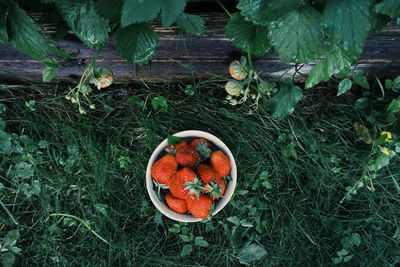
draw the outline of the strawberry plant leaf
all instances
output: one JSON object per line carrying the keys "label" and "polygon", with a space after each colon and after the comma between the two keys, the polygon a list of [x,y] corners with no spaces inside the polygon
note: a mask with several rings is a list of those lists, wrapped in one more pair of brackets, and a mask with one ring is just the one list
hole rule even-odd
{"label": "strawberry plant leaf", "polygon": [[279,19],[287,13],[296,9],[302,6],[304,1],[294,0],[242,0],[238,3],[237,7],[241,12],[242,15],[248,20],[260,25],[266,26],[271,22],[275,21]]}
{"label": "strawberry plant leaf", "polygon": [[331,44],[338,44],[352,54],[358,56],[360,54],[371,27],[370,14],[371,0],[329,0],[325,8],[323,16],[323,22],[327,30],[329,40]]}
{"label": "strawberry plant leaf", "polygon": [[342,80],[339,84],[338,89],[337,96],[339,96],[347,92],[351,89],[352,85],[352,81],[351,80],[346,78],[347,79]]}
{"label": "strawberry plant leaf", "polygon": [[49,81],[55,76],[56,72],[56,67],[50,66],[48,66],[44,68],[42,72],[42,78],[44,82]]}
{"label": "strawberry plant leaf", "polygon": [[134,24],[124,28],[119,29],[116,34],[117,49],[121,56],[125,58],[131,62],[140,64],[145,63],[155,54],[155,49],[159,43],[158,36],[150,26],[149,24],[145,23],[138,24]]}
{"label": "strawberry plant leaf", "polygon": [[387,108],[387,111],[390,112],[396,113],[400,112],[400,101],[395,99],[394,98]]}
{"label": "strawberry plant leaf", "polygon": [[174,145],[179,143],[180,141],[181,143],[181,139],[179,137],[170,135],[167,137],[168,143],[170,145]]}
{"label": "strawberry plant leaf", "polygon": [[125,0],[122,10],[121,25],[123,27],[125,27],[135,23],[145,22],[156,18],[161,11],[161,19],[162,25],[166,27],[171,25],[175,20],[183,11],[186,4],[186,0],[148,0],[144,1],[140,0]]}
{"label": "strawberry plant leaf", "polygon": [[167,110],[168,106],[168,103],[165,97],[161,96],[157,96],[155,97],[154,97],[151,103],[153,107],[154,110],[159,110],[159,109],[163,111]]}
{"label": "strawberry plant leaf", "polygon": [[7,19],[9,26],[10,24],[9,33],[9,38],[12,45],[18,50],[26,54],[32,58],[38,60],[44,59],[46,56],[45,46],[45,42],[40,32],[40,27],[35,24],[31,17],[28,16],[27,13],[14,2],[9,2],[7,9],[8,14]]}
{"label": "strawberry plant leaf", "polygon": [[311,70],[306,81],[305,88],[310,88],[322,81],[328,81],[333,74],[337,70],[342,70],[350,67],[352,63],[355,58],[353,57],[347,52],[343,49],[337,46],[335,46],[332,50],[327,53],[326,57],[314,66]]}
{"label": "strawberry plant leaf", "polygon": [[242,264],[248,265],[252,263],[253,262],[260,260],[267,254],[267,251],[261,246],[257,244],[253,243],[251,244],[241,248],[238,253],[239,261]]}
{"label": "strawberry plant leaf", "polygon": [[208,242],[203,238],[205,237],[196,237],[194,240],[195,245],[202,247],[207,247],[209,246]]}
{"label": "strawberry plant leaf", "polygon": [[231,41],[233,45],[246,51],[249,47],[252,54],[259,56],[264,55],[270,48],[268,38],[268,28],[264,26],[258,26],[252,23],[245,20],[239,13],[235,13],[231,18],[228,24],[225,28],[225,34]]}
{"label": "strawberry plant leaf", "polygon": [[110,30],[108,20],[103,18],[98,14],[92,1],[76,0],[71,1],[61,1],[57,2],[57,6],[58,10],[64,19],[67,24],[71,29],[85,45],[91,48],[93,47],[97,47],[105,43],[108,39],[108,33]]}
{"label": "strawberry plant leaf", "polygon": [[271,28],[271,42],[281,59],[288,61],[302,63],[306,63],[312,60],[320,57],[325,50],[325,46],[323,42],[323,34],[321,22],[322,18],[318,11],[311,7],[305,7],[299,10],[295,10],[287,14],[276,24]]}
{"label": "strawberry plant leaf", "polygon": [[101,16],[111,21],[119,21],[121,17],[121,12],[123,4],[123,0],[112,0],[114,1],[106,0],[100,0],[94,3],[94,4],[97,11]]}
{"label": "strawberry plant leaf", "polygon": [[400,1],[398,0],[383,0],[382,2],[378,3],[375,7],[375,11],[382,14],[390,16],[393,20],[394,19],[399,16],[400,16]]}
{"label": "strawberry plant leaf", "polygon": [[7,26],[7,15],[8,17],[7,9],[6,5],[2,5],[4,4],[0,5],[0,44],[3,44],[8,43],[9,37],[8,39]]}
{"label": "strawberry plant leaf", "polygon": [[284,84],[279,90],[277,94],[270,100],[266,100],[264,104],[264,108],[268,111],[272,111],[272,116],[276,118],[280,118],[281,119],[293,113],[295,105],[297,104],[299,100],[303,97],[303,93],[299,87],[292,84]]}
{"label": "strawberry plant leaf", "polygon": [[360,72],[357,72],[352,78],[354,83],[366,89],[369,89],[369,84],[367,79],[364,73]]}
{"label": "strawberry plant leaf", "polygon": [[189,245],[184,245],[180,255],[182,256],[180,257],[184,257],[190,255],[192,253],[193,247],[192,245],[188,244]]}
{"label": "strawberry plant leaf", "polygon": [[196,36],[202,35],[204,32],[205,27],[204,26],[204,21],[200,16],[196,15],[182,13],[182,14],[177,17],[176,20],[177,25],[184,31],[189,34]]}

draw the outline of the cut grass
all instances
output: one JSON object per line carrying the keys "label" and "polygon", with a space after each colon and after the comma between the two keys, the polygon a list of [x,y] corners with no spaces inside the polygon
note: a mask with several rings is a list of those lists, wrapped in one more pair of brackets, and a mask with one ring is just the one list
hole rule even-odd
{"label": "cut grass", "polygon": [[[277,121],[259,109],[248,114],[249,108],[223,105],[218,97],[219,83],[198,87],[194,96],[186,96],[179,86],[165,86],[150,85],[152,91],[142,88],[127,90],[121,87],[95,96],[96,109],[83,116],[78,113],[77,109],[61,97],[61,89],[46,87],[11,88],[2,92],[2,102],[9,108],[3,119],[7,122],[7,132],[27,135],[35,142],[46,139],[50,146],[41,150],[42,161],[37,163],[34,176],[26,180],[12,176],[10,155],[2,155],[0,162],[0,181],[8,189],[0,189],[0,198],[19,223],[21,236],[17,244],[23,251],[17,258],[18,265],[25,266],[63,265],[96,266],[189,266],[239,265],[238,252],[245,244],[254,243],[262,245],[267,251],[266,259],[253,264],[263,266],[292,266],[331,265],[337,251],[343,248],[343,239],[354,234],[360,235],[362,243],[349,249],[352,265],[359,266],[394,265],[400,258],[399,239],[392,238],[400,218],[400,193],[395,183],[400,178],[400,165],[394,164],[382,171],[375,182],[376,193],[363,189],[349,201],[338,204],[346,192],[345,187],[359,180],[363,166],[368,162],[369,147],[358,141],[353,131],[353,122],[361,120],[357,111],[344,96],[339,102],[316,108],[309,106],[303,108],[315,115],[302,115],[301,111],[284,121]],[[238,161],[238,186],[231,202],[208,223],[187,224],[188,236],[203,237],[209,243],[208,247],[193,246],[191,255],[180,257],[183,247],[194,242],[183,242],[179,234],[168,231],[175,222],[162,216],[151,203],[145,188],[145,171],[148,159],[155,148],[167,135],[187,129],[204,130],[217,136],[227,144]],[[26,197],[21,191],[22,185],[35,179],[40,181],[41,189],[39,196]],[[152,110],[150,102],[155,95],[167,97],[169,106],[166,112]],[[8,231],[13,228],[11,219],[2,210],[0,218],[6,221]],[[271,189],[267,189],[259,175],[266,170]],[[121,168],[118,159],[128,156],[132,162],[125,168]],[[226,220],[234,216],[247,221],[241,226]],[[36,99],[35,112],[25,107],[25,101]],[[126,100],[133,95],[137,96],[144,106],[139,102],[128,104]]]}

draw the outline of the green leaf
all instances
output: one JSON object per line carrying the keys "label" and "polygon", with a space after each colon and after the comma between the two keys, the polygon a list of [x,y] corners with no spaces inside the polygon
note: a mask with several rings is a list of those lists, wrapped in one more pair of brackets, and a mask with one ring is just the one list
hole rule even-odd
{"label": "green leaf", "polygon": [[203,34],[205,29],[204,22],[204,21],[200,16],[196,15],[182,13],[182,14],[177,17],[176,20],[177,25],[184,31],[189,34],[196,36],[202,35]]}
{"label": "green leaf", "polygon": [[105,43],[108,39],[108,33],[110,30],[108,20],[103,18],[98,14],[92,1],[78,0],[72,0],[70,1],[61,1],[57,2],[57,6],[58,10],[63,17],[65,21],[71,29],[85,45],[91,48],[93,47],[97,47]]}
{"label": "green leaf", "polygon": [[339,96],[347,92],[351,89],[352,85],[352,81],[351,80],[346,78],[347,79],[342,80],[339,84],[338,89],[337,96]]}
{"label": "green leaf", "polygon": [[303,96],[301,89],[297,86],[293,85],[283,85],[280,89],[276,95],[272,99],[268,100],[264,103],[266,111],[272,111],[272,116],[278,118],[283,118],[288,115],[292,114],[295,106],[298,102]]}
{"label": "green leaf", "polygon": [[121,17],[121,12],[124,0],[112,0],[114,1],[106,0],[99,0],[94,4],[97,11],[101,16],[111,21],[119,21]]}
{"label": "green leaf", "polygon": [[272,189],[273,187],[271,183],[267,180],[263,181],[262,185],[268,190]]}
{"label": "green leaf", "polygon": [[366,89],[369,89],[369,84],[367,79],[364,73],[361,72],[357,72],[352,78],[354,82],[355,83],[360,86]]}
{"label": "green leaf", "polygon": [[50,81],[56,74],[56,68],[51,66],[48,66],[44,68],[42,72],[43,82]]}
{"label": "green leaf", "polygon": [[394,19],[399,16],[400,16],[400,1],[398,0],[383,0],[382,2],[378,3],[375,7],[375,11],[382,14],[390,16],[393,20]]}
{"label": "green leaf", "polygon": [[281,59],[292,62],[303,63],[307,63],[312,60],[319,58],[325,52],[325,46],[323,42],[323,32],[321,23],[322,19],[320,13],[311,7],[305,7],[301,9],[293,11],[284,16],[272,29],[271,34],[271,42]]}
{"label": "green leaf", "polygon": [[188,244],[189,245],[184,245],[180,255],[182,256],[180,257],[184,257],[187,256],[191,254],[193,249],[192,245]]}
{"label": "green leaf", "polygon": [[240,0],[237,6],[241,13],[247,20],[252,22],[256,24],[265,26],[274,21],[278,20],[282,17],[287,13],[292,11],[304,5],[304,1],[294,0]]}
{"label": "green leaf", "polygon": [[14,229],[14,230],[9,231],[6,236],[4,240],[1,244],[1,247],[10,250],[16,243],[20,235],[18,229]]}
{"label": "green leaf", "polygon": [[45,46],[45,42],[40,32],[40,27],[35,24],[31,17],[28,16],[26,12],[22,9],[14,2],[10,2],[7,9],[8,13],[8,18],[9,32],[9,36],[11,44],[18,50],[28,55],[33,59],[40,60],[44,59],[46,56]]}
{"label": "green leaf", "polygon": [[397,228],[392,238],[399,239],[400,239],[400,228]]}
{"label": "green leaf", "polygon": [[196,237],[194,241],[195,245],[202,247],[208,247],[209,245],[207,241],[203,239],[205,238],[203,237]]}
{"label": "green leaf", "polygon": [[162,96],[156,96],[158,97],[154,97],[151,103],[153,107],[154,110],[166,110],[168,107],[168,103],[166,99]]}
{"label": "green leaf", "polygon": [[306,81],[305,88],[310,88],[322,81],[327,82],[336,70],[342,70],[350,67],[355,58],[343,49],[337,46],[335,46],[332,50],[328,52],[325,58],[318,63],[312,68]]}
{"label": "green leaf", "polygon": [[344,248],[343,249],[337,252],[337,255],[341,257],[348,255],[349,252]]}
{"label": "green leaf", "polygon": [[186,4],[186,0],[145,0],[147,1],[139,0],[125,0],[122,10],[121,25],[123,27],[130,26],[128,25],[149,21],[155,19],[161,10],[161,22],[164,27],[170,26],[175,20],[183,11]]}
{"label": "green leaf", "polygon": [[229,22],[225,28],[225,35],[229,38],[233,45],[247,52],[248,46],[252,54],[259,56],[264,55],[270,48],[268,37],[268,28],[264,26],[257,26],[252,23],[245,20],[239,13],[234,13]]}
{"label": "green leaf", "polygon": [[187,235],[181,235],[183,234],[179,235],[182,241],[186,242],[190,242],[191,240],[189,236]]}
{"label": "green leaf", "polygon": [[8,43],[9,39],[8,37],[7,26],[7,18],[8,14],[7,10],[7,6],[3,4],[1,4],[0,7],[0,44],[3,44]]}
{"label": "green leaf", "polygon": [[369,170],[372,171],[378,171],[389,164],[392,157],[393,157],[392,152],[390,156],[388,156],[384,154],[379,155],[379,156],[372,165],[369,166]]}
{"label": "green leaf", "polygon": [[332,262],[335,264],[340,264],[341,263],[343,258],[341,257],[334,257],[333,259],[332,257]]}
{"label": "green leaf", "polygon": [[387,108],[387,111],[390,112],[396,113],[400,112],[400,100],[393,99],[392,101]]}
{"label": "green leaf", "polygon": [[155,53],[155,49],[159,43],[158,36],[150,26],[149,24],[145,23],[131,25],[125,28],[121,28],[116,32],[117,49],[121,56],[125,58],[129,61],[135,63],[142,64],[147,62]]}
{"label": "green leaf", "polygon": [[1,254],[0,258],[0,262],[3,267],[13,267],[14,264],[16,259],[15,255],[11,252],[7,252],[3,254]]}
{"label": "green leaf", "polygon": [[337,44],[353,54],[359,55],[361,52],[371,27],[370,18],[370,14],[371,0],[329,0],[326,5],[323,16],[323,22],[327,30],[329,40],[331,44]]}
{"label": "green leaf", "polygon": [[34,174],[34,168],[32,165],[25,162],[20,162],[15,166],[16,168],[16,176],[19,177],[23,179],[27,179],[31,178]]}
{"label": "green leaf", "polygon": [[257,244],[253,243],[251,244],[246,246],[240,249],[238,255],[240,264],[244,264],[248,265],[254,262],[260,260],[267,254],[267,251],[261,246]]}
{"label": "green leaf", "polygon": [[385,88],[387,89],[391,89],[393,85],[393,84],[392,80],[388,79],[386,79],[385,82]]}
{"label": "green leaf", "polygon": [[349,262],[353,257],[355,255],[349,255],[343,258],[343,263]]}
{"label": "green leaf", "polygon": [[170,135],[167,137],[168,143],[168,144],[173,145],[177,144],[182,141],[181,140],[179,137]]}
{"label": "green leaf", "polygon": [[266,170],[264,171],[260,174],[260,179],[264,180],[268,178],[270,175],[268,171]]}

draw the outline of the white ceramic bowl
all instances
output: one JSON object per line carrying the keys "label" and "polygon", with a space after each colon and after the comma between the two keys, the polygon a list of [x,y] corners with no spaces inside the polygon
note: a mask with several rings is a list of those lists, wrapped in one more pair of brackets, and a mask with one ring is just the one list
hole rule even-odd
{"label": "white ceramic bowl", "polygon": [[[231,165],[231,175],[232,179],[228,182],[225,194],[222,198],[215,202],[215,206],[212,215],[215,215],[225,207],[230,200],[234,192],[237,181],[237,169],[234,157],[228,147],[217,137],[209,133],[196,130],[189,130],[176,133],[173,135],[182,138],[205,138],[211,142],[220,150],[230,157]],[[149,160],[146,171],[146,182],[147,190],[151,200],[158,210],[166,216],[176,221],[185,222],[197,222],[203,220],[188,214],[180,214],[173,211],[162,201],[158,197],[151,176],[151,168],[153,164],[158,158],[168,144],[167,138],[159,144],[152,154]]]}

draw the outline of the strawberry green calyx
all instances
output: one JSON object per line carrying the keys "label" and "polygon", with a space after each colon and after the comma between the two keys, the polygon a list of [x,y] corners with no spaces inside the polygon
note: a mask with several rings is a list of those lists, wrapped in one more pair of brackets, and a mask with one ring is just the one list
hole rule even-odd
{"label": "strawberry green calyx", "polygon": [[193,195],[196,197],[194,198],[199,198],[199,196],[203,189],[201,180],[197,177],[191,182],[187,182],[183,184],[186,186],[184,189],[189,191],[189,195]]}
{"label": "strawberry green calyx", "polygon": [[211,154],[212,151],[211,150],[208,143],[201,141],[200,140],[195,148],[200,154],[200,161],[203,161],[209,158]]}
{"label": "strawberry green calyx", "polygon": [[213,181],[212,181],[204,187],[205,192],[209,193],[210,197],[213,199],[218,199],[222,197],[223,196],[223,192],[221,188],[221,185]]}
{"label": "strawberry green calyx", "polygon": [[156,181],[153,178],[153,183],[157,189],[157,194],[159,199],[161,199],[160,195],[161,189],[162,189],[166,190],[170,188],[166,185],[162,183],[160,183]]}

